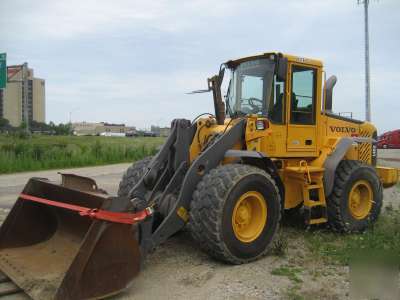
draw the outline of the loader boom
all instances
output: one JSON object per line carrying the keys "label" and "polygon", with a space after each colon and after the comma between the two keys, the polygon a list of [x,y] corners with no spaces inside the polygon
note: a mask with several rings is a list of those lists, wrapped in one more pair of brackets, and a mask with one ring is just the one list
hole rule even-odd
{"label": "loader boom", "polygon": [[[141,209],[149,203],[154,203],[160,207],[164,206],[162,202],[168,199],[174,199],[174,203],[169,204],[170,210],[162,212],[163,221],[153,233],[152,231],[154,219],[150,219],[144,222],[141,227],[142,239],[140,242],[142,251],[144,255],[150,250],[154,248],[178,231],[183,228],[188,220],[188,212],[190,208],[190,201],[194,190],[202,176],[218,165],[223,159],[226,152],[236,143],[240,141],[241,137],[244,133],[244,128],[245,124],[244,120],[239,120],[228,130],[224,134],[220,136],[201,154],[189,165],[189,150],[190,144],[184,141],[192,141],[195,129],[187,120],[175,120],[172,124],[172,131],[170,136],[162,148],[150,163],[148,172],[143,178],[130,192],[130,196],[133,205]],[[149,177],[149,174],[161,174],[153,184],[146,186],[146,181]],[[181,185],[179,193],[176,198],[167,196],[176,192],[176,186]],[[176,169],[167,169],[172,166],[176,167]],[[158,197],[156,193],[163,191]],[[172,152],[176,154],[171,156]]]}

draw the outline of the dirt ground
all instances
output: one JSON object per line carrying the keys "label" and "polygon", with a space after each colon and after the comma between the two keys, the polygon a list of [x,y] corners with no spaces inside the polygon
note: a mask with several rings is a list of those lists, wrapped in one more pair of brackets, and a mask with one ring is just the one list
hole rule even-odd
{"label": "dirt ground", "polygon": [[[114,299],[229,299],[295,299],[299,295],[306,299],[344,299],[349,298],[349,267],[329,266],[311,256],[305,244],[304,236],[295,234],[290,227],[284,227],[283,231],[288,237],[288,254],[283,257],[269,255],[262,259],[246,265],[233,266],[221,263],[210,258],[200,251],[187,232],[180,233],[172,238],[159,248],[147,258],[142,272],[129,290]],[[400,208],[400,190],[396,187],[384,190],[384,198],[385,206],[390,205]],[[298,270],[296,277],[271,275],[272,271],[281,267],[287,267]],[[386,165],[394,164],[390,162]]]}
{"label": "dirt ground", "polygon": [[[327,265],[320,259],[315,259],[306,245],[304,236],[289,226],[284,226],[282,232],[287,237],[288,245],[287,255],[282,256],[269,255],[253,263],[235,266],[229,265],[213,260],[201,251],[185,230],[169,239],[166,243],[157,248],[155,252],[148,255],[145,261],[142,271],[128,290],[121,294],[112,298],[114,300],[171,299],[349,299],[349,267]],[[385,190],[384,195],[385,206],[390,205],[400,208],[400,189],[396,187]],[[271,275],[278,268],[285,268],[290,269],[292,273],[284,276]],[[0,211],[0,221],[3,221],[10,209],[3,207]]]}
{"label": "dirt ground", "polygon": [[[199,250],[192,241],[188,233],[184,232],[171,239],[148,257],[144,269],[128,291],[114,299],[291,299],[292,293],[313,295],[313,299],[344,299],[348,290],[347,269],[343,267],[324,266],[321,261],[315,261],[309,258],[302,237],[294,238],[289,242],[289,250],[287,256],[283,258],[271,255],[249,264],[234,266],[224,264],[211,259]],[[272,271],[283,266],[299,269],[295,280],[285,276],[271,276]]]}
{"label": "dirt ground", "polygon": [[[183,232],[173,237],[153,253],[149,255],[145,262],[144,269],[129,290],[115,299],[137,300],[146,299],[295,299],[299,295],[306,299],[344,299],[349,298],[349,267],[325,265],[322,260],[315,260],[306,246],[304,237],[289,227],[284,227],[283,231],[288,237],[288,252],[286,256],[282,257],[270,255],[260,260],[249,264],[234,266],[221,263],[210,258],[200,250],[191,238],[189,232]],[[384,206],[391,205],[395,207],[400,207],[400,190],[396,187],[384,190]],[[287,267],[297,270],[296,276],[275,276],[270,273],[280,267]],[[391,163],[382,162],[382,164],[391,165]]]}
{"label": "dirt ground", "polygon": [[[153,253],[149,255],[145,263],[144,268],[129,290],[115,299],[137,300],[146,299],[296,299],[296,295],[300,295],[305,299],[348,299],[349,287],[349,271],[348,267],[325,265],[322,260],[315,260],[306,246],[304,236],[286,225],[283,230],[288,239],[288,254],[284,257],[269,255],[264,258],[249,264],[234,266],[221,263],[210,258],[199,250],[188,232],[183,232],[173,237]],[[384,197],[386,206],[390,203],[394,206],[400,207],[400,191],[396,187],[385,191]],[[280,267],[286,267],[297,270],[294,279],[289,276],[275,276],[270,273]]]}

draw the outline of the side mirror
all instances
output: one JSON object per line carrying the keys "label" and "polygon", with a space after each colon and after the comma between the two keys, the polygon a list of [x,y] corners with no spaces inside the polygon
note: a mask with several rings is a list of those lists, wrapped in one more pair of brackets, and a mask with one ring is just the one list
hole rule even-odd
{"label": "side mirror", "polygon": [[332,112],[332,102],[333,88],[335,85],[337,81],[337,77],[333,75],[329,77],[325,84],[325,99],[324,103],[325,111]]}
{"label": "side mirror", "polygon": [[284,57],[280,57],[278,58],[277,67],[277,76],[278,80],[282,81],[286,80],[288,67],[288,59]]}

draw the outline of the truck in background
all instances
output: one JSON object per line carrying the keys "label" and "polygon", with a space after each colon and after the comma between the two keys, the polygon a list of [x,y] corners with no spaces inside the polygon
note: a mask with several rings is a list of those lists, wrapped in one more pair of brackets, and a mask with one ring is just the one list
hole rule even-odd
{"label": "truck in background", "polygon": [[396,130],[387,132],[379,136],[377,146],[380,149],[385,149],[389,148],[394,149],[400,149],[400,128]]}

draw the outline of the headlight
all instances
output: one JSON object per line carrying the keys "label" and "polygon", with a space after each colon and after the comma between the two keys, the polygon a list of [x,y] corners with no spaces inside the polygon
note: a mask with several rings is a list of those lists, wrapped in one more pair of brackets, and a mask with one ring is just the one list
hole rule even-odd
{"label": "headlight", "polygon": [[268,128],[268,121],[263,119],[258,119],[256,122],[256,130],[263,130],[267,128]]}

